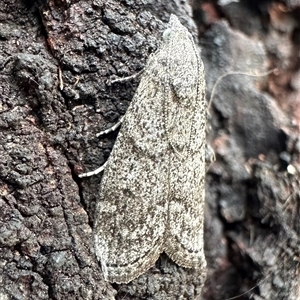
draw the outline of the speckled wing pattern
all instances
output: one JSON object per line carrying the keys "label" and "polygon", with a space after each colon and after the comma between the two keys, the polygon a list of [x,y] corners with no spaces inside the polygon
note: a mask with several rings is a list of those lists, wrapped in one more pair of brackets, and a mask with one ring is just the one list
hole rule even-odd
{"label": "speckled wing pattern", "polygon": [[149,58],[136,93],[125,115],[123,123],[105,169],[101,185],[101,196],[96,206],[94,234],[96,254],[101,263],[105,279],[112,282],[127,283],[146,271],[153,265],[162,252],[166,252],[173,261],[182,266],[192,268],[205,268],[206,264],[204,253],[203,236],[203,221],[205,166],[205,141],[206,112],[204,66],[199,57],[191,35],[175,16],[171,15],[168,28],[164,33],[161,47]]}

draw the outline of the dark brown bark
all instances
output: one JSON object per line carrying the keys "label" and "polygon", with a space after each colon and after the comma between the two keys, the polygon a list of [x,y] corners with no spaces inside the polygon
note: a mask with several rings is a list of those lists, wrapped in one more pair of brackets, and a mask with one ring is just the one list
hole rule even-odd
{"label": "dark brown bark", "polygon": [[[218,13],[226,17],[231,25],[223,21],[212,24],[203,34],[200,40],[203,56],[206,66],[208,93],[218,77],[226,72],[237,71],[248,73],[263,73],[266,69],[278,68],[278,73],[265,77],[252,77],[241,75],[230,75],[221,82],[214,97],[210,120],[211,128],[210,132],[212,145],[216,152],[217,161],[211,166],[207,179],[206,256],[212,271],[206,283],[205,299],[224,299],[246,293],[237,299],[299,299],[299,283],[297,272],[299,251],[298,230],[299,210],[299,88],[292,83],[296,80],[300,61],[294,58],[300,50],[295,38],[299,29],[299,8],[291,6],[287,7],[269,1],[256,4],[232,3],[218,8]],[[212,6],[201,6],[212,15]]]}
{"label": "dark brown bark", "polygon": [[[101,165],[108,156],[116,134],[97,139],[95,133],[110,126],[124,114],[138,84],[138,78],[124,83],[110,84],[111,79],[132,75],[142,70],[149,54],[155,50],[170,13],[176,14],[195,36],[196,29],[191,19],[189,6],[181,1],[144,2],[140,1],[2,1],[0,8],[0,104],[0,299],[200,299],[202,282],[196,270],[187,270],[178,266],[163,254],[152,269],[128,285],[113,285],[105,282],[93,251],[92,232],[94,205],[98,197],[101,175],[80,181],[76,175],[83,170],[91,170]],[[261,73],[273,67],[278,67],[278,75],[257,78],[241,75],[230,75],[222,80],[214,96],[209,123],[209,139],[218,156],[207,174],[206,251],[209,272],[203,295],[203,299],[222,299],[238,295],[256,287],[238,299],[299,299],[298,269],[299,253],[299,118],[300,114],[298,74],[299,64],[299,7],[289,0],[289,6],[263,1],[248,4],[244,1],[218,6],[210,2],[194,1],[194,17],[198,26],[202,57],[206,67],[208,98],[218,77],[227,72]]]}

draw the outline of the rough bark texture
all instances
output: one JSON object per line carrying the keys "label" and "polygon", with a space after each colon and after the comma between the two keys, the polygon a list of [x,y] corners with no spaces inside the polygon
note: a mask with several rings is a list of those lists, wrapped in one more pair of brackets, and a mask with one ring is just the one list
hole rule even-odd
{"label": "rough bark texture", "polygon": [[209,272],[201,297],[202,283],[198,271],[180,268],[163,254],[153,268],[128,285],[112,285],[104,281],[100,267],[95,257],[92,241],[92,231],[95,202],[98,198],[101,175],[79,181],[76,173],[94,169],[103,163],[109,155],[116,133],[100,139],[94,137],[97,132],[114,124],[125,111],[138,83],[138,78],[124,83],[110,84],[111,79],[128,76],[142,70],[149,54],[155,50],[170,13],[175,13],[196,37],[196,31],[190,6],[185,1],[100,1],[18,1],[0,0],[0,7],[0,276],[0,299],[201,299],[223,299],[247,292],[237,299],[299,299],[299,197],[300,145],[299,136],[300,114],[299,79],[300,7],[295,0],[280,4],[272,1],[223,1],[223,5],[201,1],[193,1],[193,16],[198,26],[202,58],[205,62],[208,98],[218,77],[226,72],[237,71],[248,73],[263,72],[276,66],[279,74],[256,78],[242,75],[229,75],[219,84],[213,100],[209,124],[209,139],[216,152],[217,160],[210,168],[207,176],[206,231],[205,241]]}

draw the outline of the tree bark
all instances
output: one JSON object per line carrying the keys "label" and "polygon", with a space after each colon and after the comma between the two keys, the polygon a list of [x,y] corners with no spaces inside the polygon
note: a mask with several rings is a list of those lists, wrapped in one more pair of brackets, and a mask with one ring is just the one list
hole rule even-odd
{"label": "tree bark", "polygon": [[[243,294],[239,299],[299,299],[298,267],[299,255],[298,227],[299,205],[299,106],[298,63],[299,7],[290,1],[283,5],[272,1],[249,4],[242,2],[232,2],[218,6],[210,2],[198,1],[193,3],[193,9],[184,1],[91,1],[15,1],[1,0],[0,49],[0,243],[0,299],[223,299]],[[139,76],[129,81],[112,84],[112,80],[136,74],[143,69],[148,57],[157,47],[171,13],[175,13],[196,38],[196,27],[192,20],[192,13],[197,24],[202,58],[205,64],[208,100],[217,78],[227,72],[262,73],[276,66],[278,73],[263,77],[253,77],[245,75],[227,75],[216,88],[209,117],[208,138],[216,153],[216,160],[207,172],[205,249],[208,263],[208,276],[203,289],[203,276],[198,271],[179,267],[163,254],[152,269],[127,285],[110,284],[103,280],[102,271],[94,253],[92,233],[95,204],[98,198],[102,174],[83,180],[78,179],[77,174],[95,169],[105,162],[116,138],[116,132],[98,140],[96,133],[113,125],[125,112],[133,96],[139,80]]]}

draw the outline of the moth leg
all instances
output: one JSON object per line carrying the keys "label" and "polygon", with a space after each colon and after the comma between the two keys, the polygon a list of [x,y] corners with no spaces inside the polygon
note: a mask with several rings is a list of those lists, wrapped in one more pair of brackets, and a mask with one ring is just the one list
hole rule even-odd
{"label": "moth leg", "polygon": [[[129,76],[122,78],[118,78],[113,80],[112,79],[110,83],[112,84],[117,83],[128,81],[132,79],[134,79],[142,74],[143,70],[140,71],[130,76]],[[123,120],[124,117],[122,117],[117,123],[110,128],[100,132],[97,134],[96,135],[97,137],[108,134],[109,133],[114,131],[122,124]]]}
{"label": "moth leg", "polygon": [[[79,174],[78,176],[79,178],[88,177],[99,174],[101,172],[104,170],[107,163],[107,162],[100,167],[92,171],[85,173]],[[122,124],[124,117],[122,117],[116,124],[109,128],[96,134],[97,137],[108,134],[109,133],[114,131]]]}
{"label": "moth leg", "polygon": [[142,74],[143,70],[140,71],[130,76],[125,77],[123,78],[119,78],[112,80],[111,79],[111,84],[114,84],[115,83],[128,81],[132,79],[134,79]]}
{"label": "moth leg", "polygon": [[111,127],[96,134],[97,137],[108,134],[109,133],[114,131],[122,124],[124,117],[124,115],[116,124]]}
{"label": "moth leg", "polygon": [[88,177],[95,175],[96,175],[104,170],[107,164],[107,162],[105,162],[102,166],[92,171],[85,173],[79,174],[78,176],[79,178]]}

